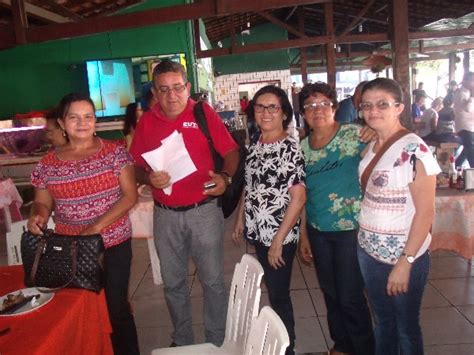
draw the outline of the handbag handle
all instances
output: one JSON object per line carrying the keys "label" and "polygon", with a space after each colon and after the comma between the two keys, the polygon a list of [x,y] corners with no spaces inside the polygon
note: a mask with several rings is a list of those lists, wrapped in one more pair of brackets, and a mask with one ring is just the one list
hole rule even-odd
{"label": "handbag handle", "polygon": [[[37,287],[37,289],[44,293],[51,292],[61,289],[66,287],[73,281],[77,271],[77,258],[78,252],[77,241],[72,240],[71,243],[72,272],[72,273],[69,281],[63,285],[55,288],[41,288]],[[41,237],[41,239],[38,243],[35,255],[35,257],[30,274],[30,282],[34,287],[35,283],[35,279],[39,264],[39,261],[43,252],[47,245],[47,238],[49,234],[46,232],[44,237]]]}

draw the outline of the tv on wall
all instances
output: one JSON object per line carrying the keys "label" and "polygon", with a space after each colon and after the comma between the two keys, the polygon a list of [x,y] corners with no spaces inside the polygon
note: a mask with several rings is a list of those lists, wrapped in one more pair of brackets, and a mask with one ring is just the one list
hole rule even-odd
{"label": "tv on wall", "polygon": [[124,115],[128,104],[135,102],[135,94],[133,74],[132,63],[131,59],[114,59],[110,60],[98,60],[86,62],[88,81],[89,93],[96,107],[96,117],[107,117]]}

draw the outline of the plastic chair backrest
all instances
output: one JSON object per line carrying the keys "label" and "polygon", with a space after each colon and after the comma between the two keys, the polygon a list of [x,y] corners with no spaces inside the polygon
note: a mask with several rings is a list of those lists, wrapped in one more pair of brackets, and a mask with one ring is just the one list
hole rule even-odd
{"label": "plastic chair backrest", "polygon": [[259,315],[252,323],[246,345],[244,355],[284,355],[289,343],[289,337],[285,326],[281,319],[271,307],[265,306],[261,310]]}
{"label": "plastic chair backrest", "polygon": [[246,343],[252,321],[258,314],[261,292],[260,284],[264,273],[263,269],[259,262],[253,257],[244,253],[240,262],[236,264],[234,271],[229,297],[228,310],[226,324],[226,331],[224,343],[222,347],[229,349],[236,349],[240,348],[240,353],[242,353]]}

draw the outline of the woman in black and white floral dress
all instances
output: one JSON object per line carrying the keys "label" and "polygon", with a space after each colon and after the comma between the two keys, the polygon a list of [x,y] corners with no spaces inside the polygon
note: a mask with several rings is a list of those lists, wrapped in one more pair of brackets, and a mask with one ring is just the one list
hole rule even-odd
{"label": "woman in black and white floral dress", "polygon": [[256,93],[251,103],[256,122],[261,132],[260,141],[250,146],[246,161],[244,197],[236,221],[233,238],[237,242],[245,230],[245,238],[255,243],[257,256],[264,269],[264,279],[268,289],[270,304],[279,315],[286,326],[290,339],[290,345],[285,354],[294,354],[295,335],[293,310],[289,290],[292,267],[300,232],[300,214],[306,199],[305,187],[304,158],[298,142],[285,132],[292,118],[293,112],[286,93],[280,88],[273,86],[265,86]]}

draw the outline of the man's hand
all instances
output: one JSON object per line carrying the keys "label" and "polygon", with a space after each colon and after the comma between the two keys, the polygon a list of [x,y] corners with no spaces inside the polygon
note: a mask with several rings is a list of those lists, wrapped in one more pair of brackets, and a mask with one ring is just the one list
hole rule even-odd
{"label": "man's hand", "polygon": [[43,235],[42,229],[44,229],[47,225],[47,220],[46,220],[40,215],[34,215],[29,218],[29,219],[27,223],[27,228],[32,234],[37,235]]}
{"label": "man's hand", "polygon": [[165,171],[158,171],[154,172],[154,171],[149,173],[149,180],[151,185],[155,188],[159,189],[163,189],[167,187],[171,184],[169,174]]}
{"label": "man's hand", "polygon": [[216,173],[213,171],[209,171],[209,175],[211,179],[216,185],[214,188],[206,189],[203,192],[203,194],[211,196],[218,196],[222,195],[225,191],[227,187],[227,181],[225,177],[221,174]]}

